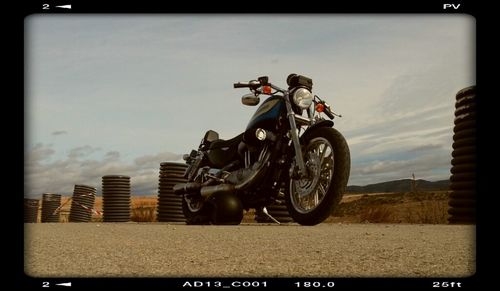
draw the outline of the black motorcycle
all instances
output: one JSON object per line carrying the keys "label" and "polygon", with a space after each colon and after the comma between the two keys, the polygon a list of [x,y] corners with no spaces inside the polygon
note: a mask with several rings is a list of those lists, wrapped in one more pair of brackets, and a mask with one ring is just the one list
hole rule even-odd
{"label": "black motorcycle", "polygon": [[183,195],[183,211],[188,224],[239,224],[243,216],[243,209],[255,208],[257,212],[263,213],[276,221],[268,212],[266,206],[284,203],[292,219],[302,225],[315,225],[322,222],[329,216],[340,201],[346,188],[350,171],[350,154],[348,146],[344,138],[333,126],[333,121],[324,119],[321,113],[333,120],[335,115],[328,104],[318,96],[312,94],[312,80],[307,77],[291,73],[287,78],[288,89],[282,89],[270,83],[267,77],[260,77],[256,80],[235,83],[233,88],[249,88],[251,93],[242,96],[242,104],[252,106],[259,104],[261,94],[269,96],[256,111],[244,132],[229,140],[220,139],[217,132],[208,130],[197,149],[183,157],[188,166],[184,176],[188,182],[174,185],[173,189],[176,194]]}

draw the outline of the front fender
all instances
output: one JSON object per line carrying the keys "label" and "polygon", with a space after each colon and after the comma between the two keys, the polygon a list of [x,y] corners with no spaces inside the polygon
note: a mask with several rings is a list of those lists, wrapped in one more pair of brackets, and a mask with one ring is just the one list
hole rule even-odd
{"label": "front fender", "polygon": [[332,127],[334,126],[334,122],[330,120],[323,120],[321,121],[316,123],[308,128],[307,129],[300,137],[299,139],[301,144],[303,144],[304,140],[308,138],[306,137],[312,132],[318,128],[325,127]]}

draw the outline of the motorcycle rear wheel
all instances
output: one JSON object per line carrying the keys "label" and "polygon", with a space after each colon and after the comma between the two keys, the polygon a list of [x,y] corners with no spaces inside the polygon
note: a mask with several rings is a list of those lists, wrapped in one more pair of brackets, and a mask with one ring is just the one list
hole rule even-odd
{"label": "motorcycle rear wheel", "polygon": [[308,134],[302,147],[303,152],[304,162],[309,173],[309,177],[300,179],[291,179],[286,197],[286,202],[288,210],[292,218],[301,225],[315,225],[324,221],[333,211],[337,206],[342,198],[346,188],[350,172],[350,154],[349,149],[344,137],[336,129],[323,127],[316,129]]}
{"label": "motorcycle rear wheel", "polygon": [[210,204],[203,201],[201,199],[197,201],[183,197],[182,202],[182,207],[183,213],[186,219],[186,224],[191,225],[205,225],[210,224],[211,218],[211,213]]}

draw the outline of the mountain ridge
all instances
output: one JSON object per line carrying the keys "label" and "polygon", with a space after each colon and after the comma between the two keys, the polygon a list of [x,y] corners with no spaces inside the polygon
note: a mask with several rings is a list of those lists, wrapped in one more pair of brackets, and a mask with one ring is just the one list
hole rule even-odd
{"label": "mountain ridge", "polygon": [[363,186],[353,185],[347,186],[346,193],[368,193],[391,192],[408,192],[413,191],[412,186],[415,181],[415,191],[439,191],[448,190],[450,182],[447,180],[429,181],[421,179],[416,180],[408,179],[402,179],[400,180],[395,180],[372,184],[370,184]]}

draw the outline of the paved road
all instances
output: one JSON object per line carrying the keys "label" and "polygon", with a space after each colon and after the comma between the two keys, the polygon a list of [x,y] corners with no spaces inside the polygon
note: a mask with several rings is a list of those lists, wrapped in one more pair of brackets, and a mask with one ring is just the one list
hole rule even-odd
{"label": "paved road", "polygon": [[237,226],[189,226],[181,224],[153,223],[40,223],[25,225],[25,270],[28,275],[39,277],[237,277],[309,277],[313,276],[338,277],[461,277],[473,274],[475,267],[475,226],[451,225],[323,224],[312,227],[305,227],[294,224],[274,225],[244,224]]}

